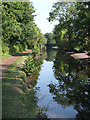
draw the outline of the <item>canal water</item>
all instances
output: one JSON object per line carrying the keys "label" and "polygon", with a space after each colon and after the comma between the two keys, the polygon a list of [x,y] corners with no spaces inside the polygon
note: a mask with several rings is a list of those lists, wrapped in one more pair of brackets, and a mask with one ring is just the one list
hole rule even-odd
{"label": "canal water", "polygon": [[34,89],[38,88],[36,94],[38,100],[37,104],[43,112],[44,114],[45,112],[49,119],[50,118],[88,118],[90,112],[89,109],[89,88],[89,84],[88,79],[89,81],[88,65],[86,65],[79,61],[74,59],[68,55],[59,51],[59,50],[52,49],[50,50],[44,51],[43,55],[42,53],[43,59],[43,63],[41,66],[41,70],[40,70],[37,82],[37,84],[34,88]]}

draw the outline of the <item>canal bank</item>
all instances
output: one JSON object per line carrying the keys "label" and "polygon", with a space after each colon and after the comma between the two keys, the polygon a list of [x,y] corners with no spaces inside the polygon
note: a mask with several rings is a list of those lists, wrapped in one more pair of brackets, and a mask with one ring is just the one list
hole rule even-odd
{"label": "canal bank", "polygon": [[[38,100],[36,96],[35,97],[36,91],[36,90],[31,89],[33,88],[33,84],[31,84],[32,87],[30,88],[29,89],[26,81],[27,79],[26,73],[23,71],[22,70],[23,64],[24,66],[24,61],[27,60],[28,56],[32,53],[28,53],[26,54],[21,55],[23,56],[18,57],[16,61],[13,64],[9,65],[7,70],[6,70],[4,75],[2,79],[2,115],[3,119],[6,118],[35,118],[39,119],[37,118],[46,118],[46,115],[42,113],[42,112],[38,106],[37,107],[37,102]],[[37,55],[37,59],[39,56],[40,55]]]}
{"label": "canal bank", "polygon": [[88,108],[88,104],[89,100],[88,97],[89,88],[88,83],[87,81],[89,76],[88,71],[88,67],[82,63],[80,61],[73,58],[69,55],[61,52],[59,50],[53,49],[47,51],[47,55],[46,59],[43,60],[43,63],[40,70],[37,85],[34,87],[39,89],[38,91],[37,89],[36,96],[38,97],[38,101],[37,103],[40,108],[45,110],[43,111],[48,117],[49,118],[88,118],[89,114],[89,110],[85,111],[83,110],[87,108]]}
{"label": "canal bank", "polygon": [[[88,68],[89,67],[85,66],[75,59],[64,53],[59,53],[61,52],[55,49],[49,49],[51,50],[43,51],[42,54],[42,59],[39,60],[43,62],[42,63],[41,67],[37,73],[33,74],[30,78],[25,76],[27,75],[24,72],[20,71],[20,69],[17,65],[18,71],[15,68],[15,66],[9,68],[8,74],[8,78],[6,77],[3,81],[3,94],[3,102],[5,106],[3,106],[3,116],[7,116],[11,118],[15,118],[15,116],[18,116],[18,118],[38,118],[36,117],[43,114],[41,113],[45,113],[42,115],[46,115],[49,118],[78,118],[82,114],[81,118],[83,117],[87,118],[87,117],[89,113],[88,109],[86,110],[84,115],[84,109],[89,108],[88,107],[88,86],[87,82],[88,76]],[[26,77],[31,86],[30,88],[27,87],[27,83],[25,81]],[[7,93],[8,90],[8,99],[6,94]],[[18,72],[19,70],[19,74],[18,76]],[[10,109],[10,111],[7,110]],[[82,107],[83,109],[80,108]],[[46,116],[41,116],[44,117]]]}
{"label": "canal bank", "polygon": [[65,52],[68,54],[72,57],[83,62],[87,64],[90,64],[90,54],[89,56],[88,52],[83,53],[79,53],[69,52]]}
{"label": "canal bank", "polygon": [[90,53],[86,52],[72,52],[74,51],[68,52],[66,51],[61,49],[57,46],[53,46],[52,49],[56,49],[60,51],[62,53],[67,53],[68,54],[75,59],[79,60],[87,64],[89,64],[90,62]]}

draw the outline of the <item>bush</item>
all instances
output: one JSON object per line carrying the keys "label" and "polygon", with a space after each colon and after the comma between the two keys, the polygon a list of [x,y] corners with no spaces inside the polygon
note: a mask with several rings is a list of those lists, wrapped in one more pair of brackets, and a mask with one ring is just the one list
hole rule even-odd
{"label": "bush", "polygon": [[13,47],[16,49],[16,52],[19,52],[19,46],[17,45]]}
{"label": "bush", "polygon": [[9,49],[9,53],[13,54],[16,53],[17,50],[16,49],[14,46],[10,46]]}
{"label": "bush", "polygon": [[27,44],[25,44],[24,49],[25,50],[29,49],[28,48]]}
{"label": "bush", "polygon": [[9,48],[7,43],[2,43],[2,53],[9,53]]}
{"label": "bush", "polygon": [[38,54],[40,54],[40,49],[39,48],[35,48],[32,53],[34,56],[34,57]]}
{"label": "bush", "polygon": [[19,45],[19,51],[22,52],[23,52],[24,48],[24,46],[20,44]]}
{"label": "bush", "polygon": [[28,76],[29,76],[33,73],[40,68],[40,66],[42,63],[42,59],[40,58],[36,60],[37,59],[35,59],[31,56],[30,55],[26,61],[25,59],[25,63],[22,69],[26,74]]}
{"label": "bush", "polygon": [[25,59],[25,63],[22,69],[23,69],[27,76],[28,75],[32,75],[30,74],[34,72],[36,68],[35,67],[34,60],[30,55],[26,61]]}

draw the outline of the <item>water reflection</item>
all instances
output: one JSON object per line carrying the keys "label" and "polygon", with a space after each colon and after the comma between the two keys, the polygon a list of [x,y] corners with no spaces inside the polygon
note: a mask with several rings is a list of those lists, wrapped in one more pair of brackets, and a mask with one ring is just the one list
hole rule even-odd
{"label": "water reflection", "polygon": [[12,118],[18,119],[18,118],[25,119],[30,119],[34,118],[34,120],[35,120],[35,118],[40,120],[40,118],[45,118],[46,120],[47,115],[42,113],[42,112],[37,105],[38,99],[38,97],[36,97],[36,92],[39,91],[39,88],[34,89],[32,88],[36,86],[39,74],[39,72],[40,72],[43,59],[45,59],[47,54],[46,55],[46,51],[45,53],[41,55],[37,61],[37,67],[36,71],[32,75],[27,77],[27,79],[25,79],[26,77],[25,78],[25,73],[21,71],[19,71],[21,68],[14,69],[15,66],[10,66],[8,71],[7,71],[6,75],[3,79],[2,94],[3,92],[2,97],[2,102],[3,100],[2,107],[2,115],[3,119],[8,118],[6,119],[11,118],[13,119],[12,120],[14,119]]}
{"label": "water reflection", "polygon": [[[53,68],[55,59],[57,53],[56,49],[54,52],[54,50],[50,51],[52,50],[48,51],[47,55],[47,59],[45,59],[44,58],[43,63],[41,67],[41,71],[38,73],[40,74],[38,78],[38,82],[36,86],[37,87],[41,88],[39,90],[38,92],[37,90],[37,95],[39,102],[38,100],[38,105],[43,112],[47,114],[48,118],[74,118],[77,112],[75,111],[77,110],[72,109],[74,108],[70,106],[70,107],[63,108],[60,104],[57,104],[57,102],[53,100],[54,95],[51,94],[49,88],[49,86],[47,86],[51,83],[56,84],[58,84],[58,80],[55,77],[54,72],[54,68]],[[51,59],[48,58],[53,58]]]}
{"label": "water reflection", "polygon": [[79,111],[77,112],[79,113],[75,116],[78,118],[89,118],[90,109],[89,108],[89,85],[87,81],[88,77],[88,66],[82,64],[81,65],[79,61],[73,59],[68,55],[59,53],[61,52],[59,51],[58,51],[55,59],[53,68],[54,70],[54,74],[57,81],[58,79],[58,83],[56,83],[54,84],[53,82],[49,84],[49,90],[50,92],[53,96],[53,100],[59,104],[63,107],[65,108],[68,107],[73,106],[75,110]]}
{"label": "water reflection", "polygon": [[49,61],[53,61],[55,59],[57,52],[57,50],[56,49],[48,48],[47,47],[47,52],[46,50],[47,56],[46,60]]}
{"label": "water reflection", "polygon": [[43,61],[43,63],[39,69],[33,75],[28,78],[28,81],[31,86],[31,88],[35,87],[34,89],[35,91],[35,88],[40,88],[37,90],[36,97],[37,99],[38,97],[37,104],[40,108],[40,110],[47,114],[48,118],[67,118],[88,119],[89,117],[90,110],[89,107],[89,84],[87,80],[88,80],[89,75],[88,70],[88,66],[72,58],[68,55],[64,53],[59,53],[61,52],[53,49],[48,50],[47,48],[47,51],[43,51],[40,61]]}

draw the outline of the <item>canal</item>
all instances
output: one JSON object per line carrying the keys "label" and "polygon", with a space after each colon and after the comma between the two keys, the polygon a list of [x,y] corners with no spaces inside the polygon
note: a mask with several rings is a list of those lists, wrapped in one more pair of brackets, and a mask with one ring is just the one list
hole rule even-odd
{"label": "canal", "polygon": [[47,118],[88,118],[89,116],[89,85],[88,81],[89,77],[88,69],[88,65],[86,65],[81,62],[74,59],[70,56],[55,49],[53,49],[45,51],[41,54],[44,56],[43,59],[43,63],[41,66],[41,70],[40,70],[37,82],[37,84],[34,88],[34,89],[38,88],[36,94],[36,98],[37,96],[38,100],[37,104],[42,111],[49,117]]}

